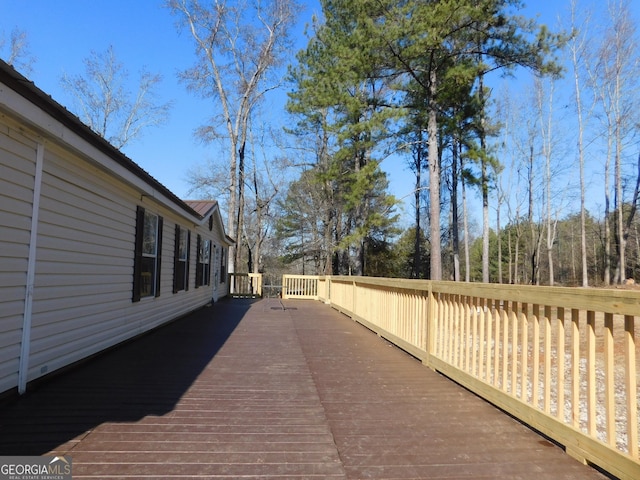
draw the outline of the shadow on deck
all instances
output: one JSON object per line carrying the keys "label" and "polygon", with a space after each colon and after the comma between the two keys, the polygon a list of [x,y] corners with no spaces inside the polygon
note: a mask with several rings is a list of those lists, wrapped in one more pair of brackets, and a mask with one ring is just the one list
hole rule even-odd
{"label": "shadow on deck", "polygon": [[464,389],[436,373],[360,325],[319,302],[269,299],[258,301],[238,300],[221,302],[142,337],[55,378],[0,410],[0,455],[71,454],[74,478],[195,478],[309,478],[550,479],[603,479],[598,472],[571,459],[559,448]]}

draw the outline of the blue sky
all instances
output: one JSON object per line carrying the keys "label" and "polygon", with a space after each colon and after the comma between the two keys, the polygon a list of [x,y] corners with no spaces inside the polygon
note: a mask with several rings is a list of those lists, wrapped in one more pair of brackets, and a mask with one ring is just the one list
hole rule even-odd
{"label": "blue sky", "polygon": [[[0,0],[0,33],[5,39],[15,27],[27,33],[31,53],[35,58],[32,72],[28,76],[36,85],[64,106],[71,106],[70,96],[60,87],[60,78],[64,73],[76,75],[84,72],[82,62],[92,50],[103,52],[112,44],[117,57],[126,67],[133,79],[142,67],[164,76],[159,93],[161,102],[172,101],[174,105],[169,122],[160,127],[147,131],[142,138],[122,151],[180,197],[187,198],[189,186],[186,180],[187,171],[220,155],[217,145],[203,145],[193,138],[193,131],[205,122],[210,112],[207,102],[186,91],[185,86],[177,81],[177,73],[193,64],[193,44],[188,32],[179,33],[175,25],[175,20],[160,0]],[[528,16],[539,15],[540,22],[555,26],[557,14],[567,11],[569,0],[530,0],[523,13]],[[411,199],[413,180],[404,163],[383,162],[390,177],[392,194]],[[300,12],[297,33],[297,49],[303,48],[307,44],[303,34],[304,26],[319,9],[318,0],[304,0],[304,7]],[[271,98],[273,115],[284,119],[284,94],[281,92]]]}
{"label": "blue sky", "polygon": [[[217,145],[203,145],[194,138],[193,131],[205,122],[209,114],[206,102],[186,91],[185,85],[178,82],[176,73],[191,66],[194,61],[192,40],[188,32],[179,33],[175,25],[175,19],[159,0],[0,0],[0,34],[7,39],[14,27],[24,31],[28,37],[30,53],[35,57],[32,71],[28,76],[39,87],[61,104],[71,109],[72,101],[68,93],[59,85],[62,74],[76,75],[84,73],[83,61],[92,50],[103,52],[112,44],[117,58],[128,70],[132,80],[143,66],[152,73],[161,73],[163,80],[159,89],[160,100],[173,102],[169,123],[147,131],[142,137],[122,151],[180,197],[186,198],[189,188],[185,178],[187,170],[216,155]],[[310,20],[315,2],[308,2],[306,7],[300,14],[299,49],[306,45],[302,34],[305,24]],[[283,95],[279,95],[272,100],[282,103]]]}

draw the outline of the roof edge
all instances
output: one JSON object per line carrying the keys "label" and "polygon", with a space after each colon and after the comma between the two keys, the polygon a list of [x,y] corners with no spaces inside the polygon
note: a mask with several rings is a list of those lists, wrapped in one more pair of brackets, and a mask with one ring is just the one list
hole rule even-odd
{"label": "roof edge", "polygon": [[186,213],[200,219],[204,218],[165,186],[157,180],[136,163],[85,124],[75,115],[35,85],[35,83],[28,79],[0,58],[0,81],[24,98],[38,107],[101,152],[167,198]]}

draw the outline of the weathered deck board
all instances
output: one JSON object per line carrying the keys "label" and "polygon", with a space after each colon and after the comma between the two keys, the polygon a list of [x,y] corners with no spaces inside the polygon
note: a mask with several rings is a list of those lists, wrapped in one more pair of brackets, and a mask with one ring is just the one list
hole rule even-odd
{"label": "weathered deck board", "polygon": [[508,479],[603,479],[602,475],[568,457],[561,450],[527,428],[332,309],[314,301],[281,301],[273,299],[254,302],[239,300],[219,303],[104,355],[39,387],[28,395],[0,408],[0,454],[38,455],[48,453],[72,455],[74,478],[263,478]]}

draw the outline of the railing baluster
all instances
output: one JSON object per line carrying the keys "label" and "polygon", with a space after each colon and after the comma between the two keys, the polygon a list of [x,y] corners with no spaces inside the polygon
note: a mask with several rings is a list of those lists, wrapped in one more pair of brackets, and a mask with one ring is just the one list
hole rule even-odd
{"label": "railing baluster", "polygon": [[487,326],[487,330],[489,333],[487,341],[487,380],[492,385],[497,386],[500,375],[498,359],[500,355],[499,345],[500,339],[500,316],[498,313],[498,302],[495,300],[489,300],[489,322]]}
{"label": "railing baluster", "polygon": [[458,367],[462,370],[464,370],[466,350],[466,328],[465,301],[465,297],[459,294],[458,299],[458,313],[460,329],[459,334],[459,344]]}
{"label": "railing baluster", "polygon": [[608,445],[615,446],[616,442],[616,421],[615,388],[614,365],[614,348],[613,325],[613,314],[606,312],[604,320],[604,356],[605,400],[606,424],[606,437]]}
{"label": "railing baluster", "polygon": [[552,360],[551,349],[551,307],[547,305],[545,306],[544,321],[544,359],[545,363],[544,368],[544,409],[545,413],[549,414],[551,410],[551,364]]}
{"label": "railing baluster", "polygon": [[517,396],[517,386],[518,364],[518,358],[519,332],[518,328],[521,306],[516,302],[512,302],[510,314],[512,323],[512,329],[511,358],[512,362],[511,371],[511,395],[515,397]]}
{"label": "railing baluster", "polygon": [[557,379],[556,383],[557,395],[557,404],[556,417],[563,422],[565,421],[565,349],[565,329],[564,325],[565,309],[562,307],[558,307],[556,316],[557,320],[556,337],[557,335],[557,352],[556,356],[557,360]]}
{"label": "railing baluster", "polygon": [[[487,322],[487,382],[493,385],[497,384],[498,373],[496,370],[496,365],[494,360],[497,358],[498,352],[497,350],[498,346],[498,332],[500,327],[499,322],[499,317],[495,315],[496,311],[495,301],[489,299],[487,309],[487,315],[488,319]],[[494,336],[494,323],[495,325],[495,339]]]}
{"label": "railing baluster", "polygon": [[572,309],[572,373],[571,371],[572,379],[572,410],[572,425],[576,428],[580,428],[580,391],[581,387],[580,358],[580,332],[579,323],[580,311],[577,309]]}
{"label": "railing baluster", "polygon": [[521,394],[520,398],[527,404],[529,400],[529,394],[528,387],[529,383],[528,378],[529,378],[528,367],[528,329],[530,305],[525,303],[522,307],[522,322],[521,359]]}
{"label": "railing baluster", "polygon": [[478,377],[481,379],[485,379],[485,341],[486,343],[485,334],[485,319],[486,299],[479,299],[480,304],[479,319],[479,325],[480,329],[479,334],[479,368]]}
{"label": "railing baluster", "polygon": [[474,296],[472,306],[472,323],[473,327],[472,340],[472,375],[478,376],[478,355],[479,351],[478,340],[478,317],[479,299]]}
{"label": "railing baluster", "polygon": [[532,377],[531,381],[532,391],[532,398],[531,402],[534,407],[539,408],[539,372],[540,364],[539,359],[540,355],[540,324],[539,320],[540,316],[540,308],[539,304],[534,304],[533,309],[533,320],[532,345]]}
{"label": "railing baluster", "polygon": [[442,317],[441,322],[441,330],[442,338],[441,336],[442,351],[441,355],[443,360],[447,361],[448,349],[447,349],[450,336],[448,335],[449,331],[449,323],[448,310],[446,300],[446,295],[440,294],[438,297],[438,302],[440,313]]}
{"label": "railing baluster", "polygon": [[471,361],[471,353],[473,346],[472,342],[471,321],[471,310],[472,298],[468,296],[465,296],[464,310],[465,322],[465,358],[464,371],[470,373],[471,373],[472,364]]}
{"label": "railing baluster", "polygon": [[596,359],[595,312],[591,310],[587,312],[587,416],[588,414],[587,427],[588,432],[592,437],[597,437],[597,423],[596,419],[597,411],[596,394],[597,390],[596,377]]}
{"label": "railing baluster", "polygon": [[503,329],[502,352],[502,390],[507,393],[508,390],[508,378],[509,356],[509,320],[510,302],[506,301],[503,301],[503,306],[501,312]]}
{"label": "railing baluster", "polygon": [[450,328],[449,333],[449,361],[451,364],[455,364],[455,345],[456,341],[455,308],[455,304],[454,297],[451,293],[448,297],[449,317],[449,324]]}
{"label": "railing baluster", "polygon": [[452,333],[453,337],[452,356],[451,363],[457,367],[459,366],[458,359],[458,351],[459,343],[460,339],[458,310],[457,295],[451,295],[451,304],[453,329]]}

